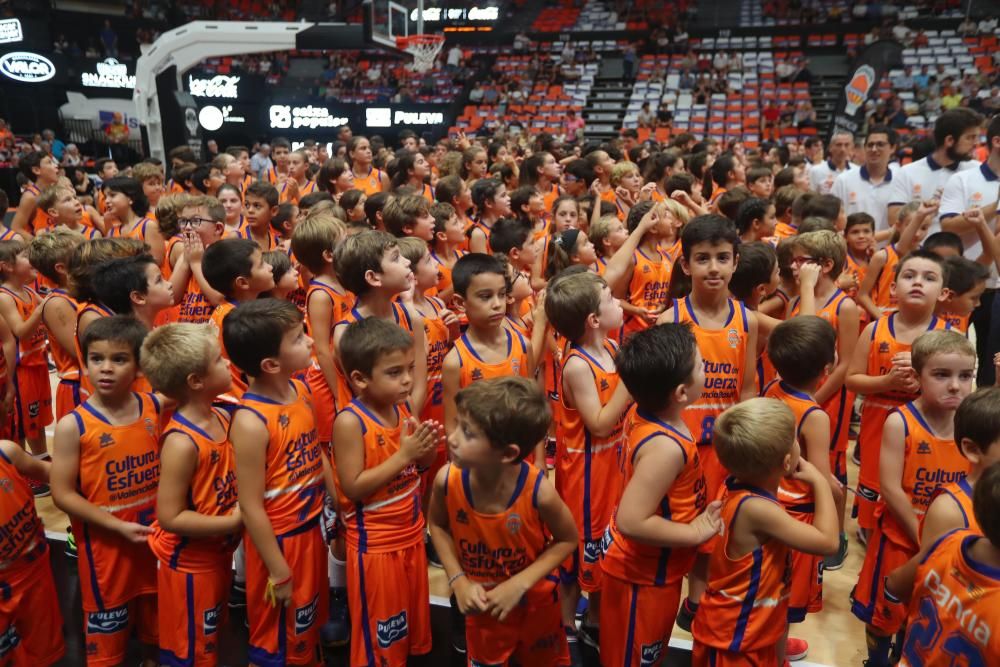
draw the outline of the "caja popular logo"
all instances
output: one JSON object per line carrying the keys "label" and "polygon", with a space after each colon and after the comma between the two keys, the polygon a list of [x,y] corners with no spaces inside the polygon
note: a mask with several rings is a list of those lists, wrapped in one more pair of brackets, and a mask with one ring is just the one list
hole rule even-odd
{"label": "caja popular logo", "polygon": [[54,77],[56,70],[51,60],[40,55],[27,52],[11,52],[0,57],[0,73],[16,81],[27,83],[44,82]]}

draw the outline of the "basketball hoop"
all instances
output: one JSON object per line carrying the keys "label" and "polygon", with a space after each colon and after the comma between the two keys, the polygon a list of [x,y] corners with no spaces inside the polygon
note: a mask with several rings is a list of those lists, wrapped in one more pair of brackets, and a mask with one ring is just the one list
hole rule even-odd
{"label": "basketball hoop", "polygon": [[415,72],[426,72],[433,68],[436,58],[442,49],[445,40],[443,35],[427,34],[418,34],[409,36],[397,38],[397,47],[413,56],[413,63],[407,67]]}

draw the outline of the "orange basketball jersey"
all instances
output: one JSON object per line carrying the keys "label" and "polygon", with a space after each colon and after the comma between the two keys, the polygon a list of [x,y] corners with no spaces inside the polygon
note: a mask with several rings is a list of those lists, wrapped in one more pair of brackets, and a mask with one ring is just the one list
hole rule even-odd
{"label": "orange basketball jersey", "polygon": [[435,297],[426,297],[433,311],[433,317],[423,316],[425,338],[427,349],[427,382],[428,388],[427,399],[420,417],[422,421],[432,419],[444,423],[442,372],[443,361],[451,347],[449,329],[441,318],[441,314],[446,307],[443,301]]}
{"label": "orange basketball jersey", "polygon": [[895,269],[901,258],[894,244],[889,244],[885,248],[887,255],[886,263],[881,270],[877,278],[875,286],[871,295],[872,299],[876,306],[884,309],[895,308],[896,304],[896,299],[891,293],[891,287],[895,280]]}
{"label": "orange basketball jersey", "polygon": [[[24,337],[16,338],[17,350],[16,362],[17,366],[38,366],[43,367],[47,365],[46,354],[47,332],[44,324],[39,324],[32,333]],[[28,320],[41,301],[39,297],[32,289],[25,287],[18,293],[6,287],[0,286],[0,291],[7,294],[14,300],[18,313],[22,320]]]}
{"label": "orange basketball jersey", "polygon": [[382,191],[381,177],[383,172],[376,168],[370,167],[367,176],[361,177],[354,175],[354,187],[362,191],[369,197]]}
{"label": "orange basketball jersey", "polygon": [[723,537],[718,540],[710,557],[708,582],[691,630],[695,642],[730,652],[750,652],[782,642],[787,625],[788,592],[790,572],[790,550],[786,545],[773,539],[738,558],[728,556],[729,538],[733,533],[733,526],[743,502],[754,498],[778,503],[777,499],[766,491],[740,483],[731,478],[727,482],[720,516],[724,525]]}
{"label": "orange basketball jersey", "polygon": [[[652,415],[636,408],[629,412],[625,422],[624,471],[623,485],[627,485],[634,474],[635,455],[645,446],[679,447],[686,462],[658,507],[658,514],[668,520],[681,523],[691,523],[705,508],[707,503],[706,486],[697,446],[691,437]],[[691,570],[697,552],[697,548],[672,548],[651,546],[626,537],[617,527],[616,520],[612,517],[602,544],[602,569],[608,575],[621,580],[643,585],[665,586],[677,583]],[[649,441],[660,437],[668,439],[652,445]]]}
{"label": "orange basketball jersey", "polygon": [[969,326],[971,318],[971,314],[963,315],[945,314],[941,316],[948,324],[950,328],[968,337]]}
{"label": "orange basketball jersey", "polygon": [[[671,265],[660,252],[650,258],[640,249],[636,249],[634,256],[634,265],[631,279],[629,283],[627,301],[635,307],[650,310],[662,309],[668,302],[668,293],[671,274]],[[644,318],[628,315],[624,321],[622,340],[632,333],[649,328],[650,324]]]}
{"label": "orange basketball jersey", "polygon": [[[391,552],[418,544],[423,540],[425,523],[420,509],[421,501],[420,475],[415,463],[411,463],[387,483],[361,502],[352,503],[342,496],[341,504],[348,545],[362,553],[378,553]],[[355,399],[343,409],[359,419],[362,430],[365,468],[369,469],[380,465],[400,450],[404,421],[411,415],[407,406],[395,406],[396,424],[385,424],[360,401]]]}
{"label": "orange basketball jersey", "polygon": [[460,365],[459,374],[459,388],[466,387],[474,381],[516,375],[528,376],[529,366],[527,343],[524,337],[519,333],[505,326],[504,331],[506,338],[506,357],[503,361],[496,363],[486,363],[475,349],[466,332],[455,342],[455,347],[458,352]]}
{"label": "orange basketball jersey", "polygon": [[[537,469],[523,461],[518,465],[519,473],[517,483],[504,511],[493,514],[482,513],[476,509],[471,486],[470,471],[448,464],[447,481],[444,494],[449,520],[449,527],[462,569],[471,581],[478,583],[488,590],[516,575],[534,562],[548,545],[548,533],[538,510],[537,499],[539,488],[544,475]],[[524,601],[528,606],[550,604],[557,600],[557,575],[550,573],[533,586],[525,595]]]}
{"label": "orange basketball jersey", "polygon": [[269,440],[265,457],[264,507],[276,536],[280,536],[298,529],[316,518],[322,510],[324,491],[322,453],[315,427],[312,398],[306,385],[293,379],[290,385],[297,397],[290,403],[284,404],[251,392],[244,393],[239,409],[249,410],[261,420],[269,431]]}
{"label": "orange basketball jersey", "polygon": [[150,226],[156,227],[156,222],[147,217],[143,217],[136,222],[135,225],[128,229],[124,229],[123,225],[114,225],[108,232],[108,237],[118,237],[131,238],[139,240],[146,241]]}
{"label": "orange basketball jersey", "polygon": [[180,301],[177,321],[182,322],[200,324],[209,321],[214,307],[203,292],[196,278],[192,275],[189,280],[187,288]]}
{"label": "orange basketball jersey", "polygon": [[[155,505],[159,476],[159,422],[161,408],[153,394],[132,394],[139,407],[139,418],[128,424],[114,425],[88,401],[72,412],[79,434],[79,459],[78,492],[89,502],[123,521],[151,525],[155,517]],[[121,605],[140,595],[156,593],[156,561],[146,542],[136,544],[91,524],[73,519],[73,532],[79,543],[79,569],[83,608],[87,611],[100,611]]]}
{"label": "orange basketball jersey", "polygon": [[[972,500],[973,488],[965,476],[956,482],[944,484],[938,487],[930,503],[934,503],[938,496],[945,495],[949,496],[953,502],[957,504],[963,517],[963,523],[962,528],[980,533],[982,532],[974,513]],[[923,517],[921,517],[921,535],[923,539]]]}
{"label": "orange basketball jersey", "polygon": [[[319,366],[314,353],[312,362],[306,374],[306,380],[315,398],[317,428],[321,442],[330,442],[332,435],[332,426],[335,415],[351,398],[351,390],[339,367],[335,368],[336,386],[332,388],[328,386],[326,379]],[[309,320],[309,310],[308,306],[312,299],[328,298],[331,302],[329,335],[332,346],[333,328],[341,321],[349,311],[353,299],[348,292],[339,290],[313,278],[310,282],[306,296],[306,313],[308,329],[314,332],[314,325]]]}
{"label": "orange basketball jersey", "polygon": [[[239,403],[241,397],[247,390],[249,382],[248,377],[236,365],[231,363],[230,368],[232,383],[230,389],[219,396],[218,400],[230,403]],[[218,335],[219,344],[224,357],[229,358],[223,338],[223,324],[225,317],[237,307],[238,302],[227,299],[213,309],[210,321]]]}
{"label": "orange basketball jersey", "polygon": [[[868,266],[868,261],[859,261],[848,248],[846,255],[846,270],[850,272],[855,278],[859,286],[863,281],[867,272]],[[856,295],[856,288],[851,295],[852,297]]]}
{"label": "orange basketball jersey", "polygon": [[32,490],[28,483],[4,453],[0,450],[0,477],[4,493],[0,493],[0,525],[4,526],[0,534],[0,582],[16,578],[15,573],[20,572],[44,556],[47,562],[48,549],[43,525],[37,514]]}
{"label": "orange basketball jersey", "polygon": [[917,569],[914,588],[907,617],[907,631],[899,667],[948,667],[953,665],[982,666],[995,664],[1000,652],[1000,636],[996,631],[1000,624],[1000,569],[973,558],[971,549],[977,539],[985,539],[972,532],[959,530],[945,535],[931,549]]}
{"label": "orange basketball jersey", "polygon": [[[216,441],[206,432],[180,414],[175,414],[162,433],[164,438],[176,432],[189,439],[196,449],[197,462],[188,493],[188,509],[206,516],[224,516],[232,513],[237,501],[234,451],[228,436]],[[160,562],[176,571],[190,573],[216,572],[230,567],[232,554],[239,541],[239,535],[199,538],[181,536],[164,530],[157,521],[153,523],[154,533],[148,538],[149,546]],[[214,408],[213,413],[224,430],[228,431],[229,417],[224,411]]]}

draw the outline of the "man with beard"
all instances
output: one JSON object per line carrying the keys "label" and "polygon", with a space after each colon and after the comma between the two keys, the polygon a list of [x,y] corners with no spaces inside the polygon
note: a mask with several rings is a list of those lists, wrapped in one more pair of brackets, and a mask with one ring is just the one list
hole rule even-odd
{"label": "man with beard", "polygon": [[[893,191],[889,199],[888,214],[888,227],[895,227],[899,210],[910,201],[940,198],[945,185],[949,178],[959,171],[978,167],[978,163],[970,157],[978,141],[983,118],[979,113],[967,108],[956,108],[942,113],[936,120],[933,133],[935,149],[930,155],[902,167],[893,179]],[[939,220],[935,220],[928,234],[940,231]]]}
{"label": "man with beard", "polygon": [[[942,230],[957,233],[962,239],[965,257],[976,261],[983,252],[979,231],[984,221],[992,236],[997,230],[997,203],[1000,190],[1000,116],[994,116],[987,126],[987,145],[989,152],[986,161],[972,169],[966,169],[949,178],[943,189],[939,214]],[[995,368],[992,362],[993,354],[1000,349],[1000,301],[994,297],[999,283],[996,269],[991,267],[991,274],[981,300],[981,305],[973,311],[971,321],[977,332],[977,355],[979,359],[978,384],[982,386],[994,384]]]}

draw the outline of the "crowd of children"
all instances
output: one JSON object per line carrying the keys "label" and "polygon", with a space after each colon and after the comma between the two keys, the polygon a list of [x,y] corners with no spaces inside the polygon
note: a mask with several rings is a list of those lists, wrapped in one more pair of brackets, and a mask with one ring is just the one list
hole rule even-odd
{"label": "crowd of children", "polygon": [[[0,663],[53,664],[64,652],[59,608],[34,497],[49,494],[71,520],[79,572],[87,664],[122,665],[133,633],[144,646],[144,665],[217,665],[229,607],[246,607],[251,665],[317,665],[325,647],[349,644],[351,666],[400,666],[432,650],[428,564],[443,568],[451,595],[453,644],[472,665],[579,665],[581,641],[596,649],[604,666],[661,665],[675,624],[694,635],[693,665],[781,667],[805,656],[809,646],[788,629],[823,608],[823,572],[842,567],[849,547],[844,516],[854,511],[865,556],[850,608],[865,625],[869,667],[994,664],[1000,657],[994,626],[1000,583],[1000,388],[975,387],[977,359],[968,324],[1000,249],[991,214],[974,208],[962,217],[984,248],[978,261],[962,258],[962,238],[944,231],[923,238],[940,213],[936,196],[892,207],[890,228],[876,228],[887,211],[851,212],[834,196],[809,192],[804,160],[782,169],[766,155],[736,149],[714,156],[705,144],[683,135],[654,155],[621,154],[613,143],[561,162],[541,149],[518,163],[506,151],[466,149],[459,173],[444,173],[450,146],[422,147],[411,136],[391,159],[374,158],[367,138],[353,136],[342,157],[315,165],[315,153],[274,139],[275,168],[256,180],[239,145],[201,166],[184,146],[171,152],[171,181],[155,159],[134,166],[127,177],[105,162],[100,201],[80,202],[47,155],[31,154],[20,165],[31,185],[0,247],[3,426],[1,443]],[[987,137],[1000,155],[1000,123],[994,118]],[[859,460],[856,484],[847,475],[851,456]],[[52,397],[48,354],[59,378]]]}

